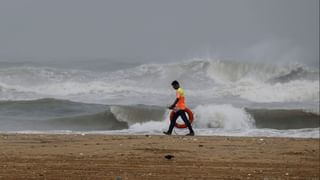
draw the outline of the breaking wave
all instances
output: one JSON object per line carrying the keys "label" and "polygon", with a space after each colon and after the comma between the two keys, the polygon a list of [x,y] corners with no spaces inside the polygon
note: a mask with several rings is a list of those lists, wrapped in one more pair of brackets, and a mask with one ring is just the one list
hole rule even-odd
{"label": "breaking wave", "polygon": [[[126,106],[89,104],[53,99],[43,99],[32,101],[4,101],[0,102],[0,131],[15,131],[38,130],[72,130],[70,131],[126,130],[136,132],[150,132],[148,133],[160,132],[168,127],[169,121],[169,112],[165,107],[140,105]],[[244,130],[269,128],[274,129],[288,129],[319,128],[319,114],[312,113],[299,110],[284,110],[252,109],[238,108],[231,105],[213,105],[199,105],[192,109],[195,116],[195,120],[193,126],[197,129],[213,129],[236,130]]]}
{"label": "breaking wave", "polygon": [[163,64],[131,64],[127,68],[125,64],[115,68],[109,66],[105,72],[104,69],[109,63],[105,63],[95,71],[91,70],[98,68],[97,64],[89,70],[84,68],[72,69],[72,63],[67,67],[46,67],[39,65],[33,66],[29,63],[8,65],[4,67],[0,64],[0,132],[31,132],[36,131],[47,132],[51,131],[76,132],[106,132],[143,133],[158,134],[167,129],[169,124],[169,111],[164,107],[174,99],[174,94],[170,86],[171,81],[175,79],[179,81],[185,89],[186,95],[186,102],[189,108],[193,110],[195,117],[194,126],[197,134],[208,135],[249,135],[303,137],[314,137],[319,138],[319,69],[314,69],[300,65],[276,65],[225,61],[206,59],[194,59],[188,61]]}
{"label": "breaking wave", "polygon": [[101,71],[97,72],[81,70],[71,70],[43,67],[30,67],[24,66],[18,67],[0,68],[0,100],[33,100],[43,98],[47,98],[66,99],[80,102],[121,104],[125,105],[130,104],[145,104],[162,105],[169,100],[162,97],[167,97],[170,92],[170,84],[173,79],[179,80],[185,88],[188,95],[197,104],[204,99],[208,99],[212,102],[218,98],[227,99],[226,97],[240,98],[247,101],[256,102],[286,102],[319,101],[319,69],[313,69],[298,65],[279,66],[263,64],[245,63],[226,61],[197,59],[189,61],[163,64],[144,64],[133,67],[112,71],[104,72]]}

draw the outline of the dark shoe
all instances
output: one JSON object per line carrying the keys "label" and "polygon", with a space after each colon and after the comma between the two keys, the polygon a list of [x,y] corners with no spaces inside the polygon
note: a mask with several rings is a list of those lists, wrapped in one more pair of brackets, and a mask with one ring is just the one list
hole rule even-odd
{"label": "dark shoe", "polygon": [[196,134],[193,132],[188,133],[190,134],[186,134],[186,136],[194,136]]}
{"label": "dark shoe", "polygon": [[171,133],[167,132],[162,132],[166,135],[171,135]]}

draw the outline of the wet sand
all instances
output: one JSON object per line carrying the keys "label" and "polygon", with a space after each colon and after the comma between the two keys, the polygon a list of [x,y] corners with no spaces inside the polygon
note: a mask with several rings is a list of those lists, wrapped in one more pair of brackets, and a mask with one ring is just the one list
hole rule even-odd
{"label": "wet sand", "polygon": [[320,160],[319,155],[319,139],[268,138],[234,137],[207,137],[197,136],[193,137],[177,136],[150,136],[146,135],[136,136],[102,135],[52,135],[0,134],[0,179],[105,179],[116,180],[135,179],[139,180],[148,179],[166,180],[173,179],[177,180],[182,179],[257,179],[271,180],[288,179],[300,179],[315,180],[319,179]]}

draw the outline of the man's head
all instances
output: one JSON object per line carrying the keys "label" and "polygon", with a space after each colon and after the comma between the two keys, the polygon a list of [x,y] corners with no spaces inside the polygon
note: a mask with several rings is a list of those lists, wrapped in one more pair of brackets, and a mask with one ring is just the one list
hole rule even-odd
{"label": "man's head", "polygon": [[171,84],[174,89],[176,89],[180,88],[179,82],[175,80],[171,83]]}

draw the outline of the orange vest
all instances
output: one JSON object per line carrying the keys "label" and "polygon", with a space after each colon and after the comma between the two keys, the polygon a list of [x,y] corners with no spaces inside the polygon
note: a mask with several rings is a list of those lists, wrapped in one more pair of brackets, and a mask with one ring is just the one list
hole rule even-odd
{"label": "orange vest", "polygon": [[176,91],[176,98],[178,98],[178,102],[176,104],[176,108],[183,110],[187,107],[185,105],[184,90],[182,88],[178,88]]}

